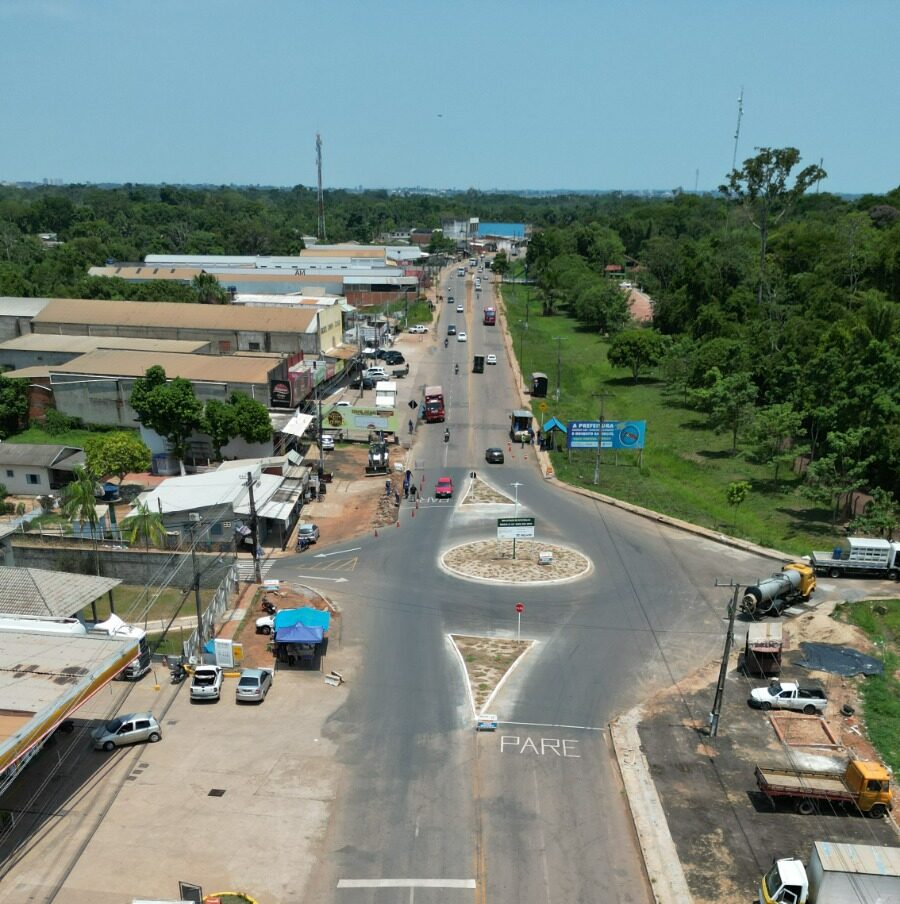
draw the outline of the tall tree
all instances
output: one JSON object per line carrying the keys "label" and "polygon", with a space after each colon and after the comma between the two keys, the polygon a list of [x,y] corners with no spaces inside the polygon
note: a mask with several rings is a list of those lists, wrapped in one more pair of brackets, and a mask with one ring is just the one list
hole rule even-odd
{"label": "tall tree", "polygon": [[692,391],[691,395],[696,405],[708,413],[710,424],[716,432],[727,431],[732,434],[732,452],[736,452],[736,446],[739,433],[752,419],[754,411],[754,404],[758,391],[749,374],[741,372],[724,376],[714,367],[708,376],[708,387]]}
{"label": "tall tree", "polygon": [[266,406],[244,394],[235,392],[231,397],[230,402],[234,412],[236,431],[247,443],[263,443],[269,441],[272,437],[272,429],[271,420]]}
{"label": "tall tree", "polygon": [[750,430],[750,441],[753,446],[754,457],[761,463],[774,465],[774,480],[777,485],[780,466],[790,462],[800,451],[794,447],[793,442],[801,430],[802,422],[802,415],[794,410],[790,403],[778,403],[759,410],[756,414]]}
{"label": "tall tree", "polygon": [[204,431],[209,435],[212,442],[215,456],[217,460],[221,460],[222,456],[221,448],[237,435],[237,430],[234,407],[229,403],[214,398],[206,402],[204,410]]}
{"label": "tall tree", "polygon": [[98,547],[99,518],[97,512],[96,477],[83,466],[76,466],[72,473],[72,480],[63,488],[60,508],[64,516],[90,528],[90,534],[94,551],[96,574],[100,574],[99,552]]}
{"label": "tall tree", "polygon": [[863,448],[868,446],[868,431],[858,428],[842,432],[832,432],[827,438],[828,452],[809,464],[805,476],[804,492],[809,496],[830,506],[833,526],[837,521],[842,503],[846,501],[850,493],[864,486],[866,470],[873,458],[864,456]]}
{"label": "tall tree", "polygon": [[[164,547],[167,533],[161,514],[150,509],[146,502],[138,502],[133,511],[122,521],[123,534],[130,544],[143,543],[145,552],[149,552],[150,546]],[[152,576],[152,564],[149,556],[145,556],[144,561],[146,569],[146,583],[150,583]]]}
{"label": "tall tree", "polygon": [[191,284],[191,290],[197,302],[203,304],[224,304],[228,298],[227,293],[214,274],[202,272],[193,277]]}
{"label": "tall tree", "polygon": [[28,407],[27,388],[25,380],[11,380],[0,376],[0,441],[20,431],[27,421]]}
{"label": "tall tree", "polygon": [[621,331],[615,336],[610,344],[607,355],[609,361],[613,366],[631,369],[634,383],[637,384],[639,376],[642,372],[659,363],[666,349],[666,339],[651,329]]}
{"label": "tall tree", "polygon": [[801,161],[799,149],[788,147],[783,149],[771,148],[760,148],[757,155],[744,161],[742,168],[733,170],[719,190],[730,199],[739,203],[747,212],[751,223],[759,233],[758,293],[757,298],[758,304],[762,306],[766,282],[766,259],[770,229],[779,223],[802,195],[814,184],[827,177],[827,173],[817,165],[808,166],[797,174],[793,184],[788,186],[791,170]]}
{"label": "tall tree", "polygon": [[147,471],[151,464],[151,452],[147,445],[133,432],[122,432],[99,433],[91,437],[85,442],[85,453],[87,470],[101,477],[114,474],[118,479],[120,486],[127,473]]}
{"label": "tall tree", "polygon": [[135,381],[129,402],[143,425],[151,429],[169,441],[177,458],[182,461],[185,454],[187,441],[194,431],[200,428],[203,422],[203,406],[196,397],[192,384],[183,378],[176,378],[167,382],[165,371],[159,364],[147,369],[145,376]]}

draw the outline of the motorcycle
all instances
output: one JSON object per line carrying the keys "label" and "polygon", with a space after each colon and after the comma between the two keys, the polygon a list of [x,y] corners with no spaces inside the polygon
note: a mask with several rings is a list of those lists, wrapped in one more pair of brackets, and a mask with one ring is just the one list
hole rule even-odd
{"label": "motorcycle", "polygon": [[187,676],[187,672],[182,662],[180,661],[170,667],[171,682],[173,685],[182,683]]}
{"label": "motorcycle", "polygon": [[444,441],[445,443],[449,443],[450,437],[450,433],[449,429],[445,429],[444,434]]}
{"label": "motorcycle", "polygon": [[448,348],[449,340],[450,339],[446,338],[445,337],[444,344],[445,349]]}
{"label": "motorcycle", "polygon": [[297,552],[300,553],[305,551],[309,548],[311,544],[311,540],[307,538],[299,538],[297,545]]}
{"label": "motorcycle", "polygon": [[277,608],[267,597],[263,597],[261,604],[261,608],[269,615],[274,615],[277,610]]}
{"label": "motorcycle", "polygon": [[455,375],[458,375],[459,371],[459,366],[460,365],[456,364],[454,369]]}

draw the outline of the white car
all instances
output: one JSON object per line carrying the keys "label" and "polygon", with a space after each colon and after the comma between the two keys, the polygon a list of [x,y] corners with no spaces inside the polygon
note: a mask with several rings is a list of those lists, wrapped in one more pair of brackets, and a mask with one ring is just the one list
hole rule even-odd
{"label": "white car", "polygon": [[456,309],[457,313],[464,313],[464,306],[461,304],[457,304]]}
{"label": "white car", "polygon": [[410,326],[408,332],[412,334],[420,334],[427,333],[427,327],[421,324]]}
{"label": "white car", "polygon": [[466,342],[467,340],[467,336],[466,332],[459,332],[457,336],[458,343],[459,342]]}
{"label": "white car", "polygon": [[219,701],[224,674],[223,669],[215,665],[200,665],[195,668],[190,688],[190,700],[212,700]]}
{"label": "white car", "polygon": [[497,356],[494,354],[488,354],[486,357],[486,364],[491,365],[497,365]]}
{"label": "white car", "polygon": [[325,434],[320,437],[320,447],[322,451],[334,451],[335,445],[334,437],[330,435]]}
{"label": "white car", "polygon": [[241,671],[236,690],[236,702],[247,701],[263,702],[272,684],[273,670],[266,668],[245,668]]}

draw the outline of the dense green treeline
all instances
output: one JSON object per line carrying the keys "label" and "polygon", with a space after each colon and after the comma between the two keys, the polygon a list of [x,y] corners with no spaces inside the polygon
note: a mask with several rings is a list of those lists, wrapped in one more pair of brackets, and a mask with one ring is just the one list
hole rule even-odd
{"label": "dense green treeline", "polygon": [[[526,262],[546,316],[560,310],[577,319],[585,330],[612,335],[608,361],[631,370],[635,381],[652,369],[667,383],[673,397],[705,414],[709,425],[729,434],[733,451],[748,454],[779,467],[803,452],[811,456],[805,490],[837,512],[842,495],[857,488],[900,494],[900,190],[850,201],[830,195],[804,193],[817,175],[816,171],[788,198],[787,167],[777,191],[733,192],[732,199],[679,196],[665,202],[618,201],[596,219],[545,229],[531,241]],[[653,297],[653,330],[628,329],[616,280],[604,278],[603,267],[630,259],[636,266],[632,277]],[[760,159],[753,159],[737,175],[752,190]],[[781,152],[765,150],[767,166]]]}

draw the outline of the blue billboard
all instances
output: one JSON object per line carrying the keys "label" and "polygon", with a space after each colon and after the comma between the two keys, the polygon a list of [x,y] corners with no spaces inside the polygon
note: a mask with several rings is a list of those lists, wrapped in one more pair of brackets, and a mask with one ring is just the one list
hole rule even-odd
{"label": "blue billboard", "polygon": [[[643,450],[645,441],[646,421],[603,421],[600,446],[603,449],[622,450]],[[600,421],[571,421],[567,428],[567,448],[572,449],[597,449]]]}

